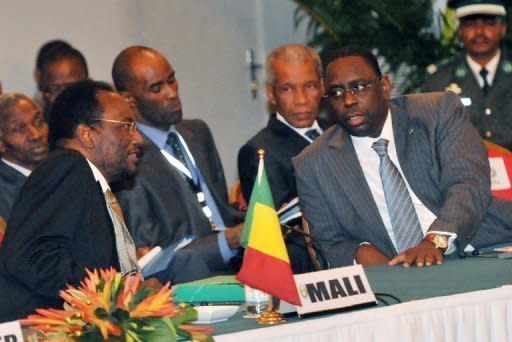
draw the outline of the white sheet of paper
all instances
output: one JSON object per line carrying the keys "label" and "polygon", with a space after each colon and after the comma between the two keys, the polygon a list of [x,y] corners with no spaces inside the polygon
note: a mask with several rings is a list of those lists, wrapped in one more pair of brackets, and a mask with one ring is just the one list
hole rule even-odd
{"label": "white sheet of paper", "polygon": [[489,161],[491,172],[491,190],[506,190],[511,188],[511,182],[506,169],[505,163],[502,157],[490,157]]}

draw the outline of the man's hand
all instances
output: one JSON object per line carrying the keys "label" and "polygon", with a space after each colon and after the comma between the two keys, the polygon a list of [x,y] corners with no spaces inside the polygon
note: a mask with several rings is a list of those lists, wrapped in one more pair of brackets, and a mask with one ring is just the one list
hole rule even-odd
{"label": "man's hand", "polygon": [[138,260],[148,253],[152,248],[146,246],[144,247],[137,247],[136,250],[136,256],[137,260]]}
{"label": "man's hand", "polygon": [[240,239],[242,232],[244,223],[240,223],[235,226],[231,228],[226,229],[225,232],[226,239],[228,244],[231,249],[235,249],[240,247]]}
{"label": "man's hand", "polygon": [[371,245],[361,245],[356,251],[355,259],[357,263],[362,265],[363,267],[370,266],[385,264],[389,263],[389,259],[383,254],[375,247]]}
{"label": "man's hand", "polygon": [[412,265],[416,264],[417,267],[430,266],[436,264],[440,265],[443,261],[443,255],[441,251],[437,248],[436,248],[432,242],[424,240],[417,246],[409,249],[399,254],[392,259],[389,263],[390,266],[394,266],[398,264],[403,264],[404,267],[409,267]]}
{"label": "man's hand", "polygon": [[142,285],[154,288],[154,289],[158,290],[163,286],[160,281],[156,278],[154,277],[153,277],[145,279],[142,283]]}

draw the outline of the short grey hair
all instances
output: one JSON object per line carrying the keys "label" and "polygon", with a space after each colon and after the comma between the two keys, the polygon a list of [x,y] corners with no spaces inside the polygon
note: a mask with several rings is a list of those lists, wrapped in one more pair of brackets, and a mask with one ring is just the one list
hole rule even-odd
{"label": "short grey hair", "polygon": [[13,93],[7,93],[0,95],[0,118],[4,114],[6,110],[16,104],[22,100],[27,100],[32,102],[32,99],[25,95],[24,94],[12,92]]}
{"label": "short grey hair", "polygon": [[23,100],[27,100],[28,101],[33,102],[33,100],[24,94],[12,92],[13,93],[9,93],[1,94],[0,97],[0,137],[4,135],[3,134],[1,124],[2,124],[8,109],[15,105],[19,102]]}
{"label": "short grey hair", "polygon": [[275,63],[279,58],[287,62],[301,62],[306,63],[310,59],[312,59],[314,63],[318,78],[321,79],[323,75],[322,63],[318,53],[314,48],[299,44],[288,44],[277,47],[267,57],[265,66],[266,80],[267,83],[272,86],[275,84],[275,69],[274,67]]}

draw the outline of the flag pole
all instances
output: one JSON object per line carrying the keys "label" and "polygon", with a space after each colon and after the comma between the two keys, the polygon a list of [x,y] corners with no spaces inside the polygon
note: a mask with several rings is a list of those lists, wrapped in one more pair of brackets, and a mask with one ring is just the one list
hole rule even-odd
{"label": "flag pole", "polygon": [[[271,299],[269,302],[268,308],[266,312],[261,313],[257,319],[257,323],[263,325],[272,325],[284,323],[287,321],[284,316],[275,310],[274,302],[280,300],[271,295]],[[263,168],[265,152],[264,148],[257,151],[259,160],[258,171],[258,183],[260,180],[260,178],[263,172],[259,169]]]}

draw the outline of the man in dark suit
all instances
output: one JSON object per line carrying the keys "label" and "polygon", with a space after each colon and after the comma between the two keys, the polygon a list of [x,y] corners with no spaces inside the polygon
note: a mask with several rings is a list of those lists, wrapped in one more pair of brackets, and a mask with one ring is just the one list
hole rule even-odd
{"label": "man in dark suit", "polygon": [[427,71],[431,74],[421,88],[422,92],[443,91],[448,90],[454,92],[460,96],[470,115],[471,120],[483,138],[512,150],[512,99],[509,95],[512,84],[512,62],[500,46],[506,32],[506,14],[504,2],[499,0],[457,0],[450,2],[450,6],[456,8],[456,14],[460,21],[458,30],[465,49],[461,54],[450,59],[428,67]]}
{"label": "man in dark suit", "polygon": [[164,247],[180,241],[189,235],[194,239],[187,249],[199,256],[207,263],[211,273],[233,272],[229,261],[238,254],[241,216],[228,205],[226,184],[221,162],[208,126],[202,120],[182,120],[182,109],[174,70],[165,57],[154,49],[138,46],[124,49],[114,60],[112,75],[116,87],[138,111],[137,124],[143,136],[143,154],[138,172],[131,182],[120,184],[117,194],[135,240],[140,255],[146,253],[148,249],[158,245]]}
{"label": "man in dark suit", "polygon": [[48,152],[47,140],[48,132],[48,127],[45,121],[41,110],[37,104],[26,96],[18,93],[8,93],[0,96],[0,151],[2,158],[0,162],[0,216],[7,220],[9,216],[11,208],[28,176],[46,157]]}
{"label": "man in dark suit", "polygon": [[62,303],[58,293],[68,284],[77,285],[86,276],[85,269],[113,267],[126,273],[137,270],[134,245],[127,230],[122,224],[122,218],[106,200],[109,189],[108,183],[134,173],[139,160],[139,146],[142,140],[134,125],[135,116],[126,101],[106,84],[92,81],[82,81],[65,89],[54,104],[50,125],[49,142],[51,147],[58,147],[29,177],[12,209],[0,255],[0,321],[24,317],[38,307],[57,307]]}
{"label": "man in dark suit", "polygon": [[294,160],[298,190],[304,214],[311,225],[311,232],[323,248],[332,266],[349,265],[355,261],[363,265],[384,264],[382,263],[424,266],[442,263],[444,253],[463,253],[468,244],[478,248],[491,244],[512,240],[512,203],[499,200],[491,196],[489,167],[485,149],[475,129],[470,123],[459,98],[451,93],[422,94],[403,96],[390,100],[390,83],[387,77],[382,75],[375,56],[365,49],[345,48],[340,50],[327,68],[326,91],[338,124],[329,129]]}
{"label": "man in dark suit", "polygon": [[268,101],[276,110],[269,119],[266,127],[253,137],[238,151],[238,168],[241,187],[245,200],[249,201],[258,167],[258,157],[257,152],[260,148],[265,150],[265,168],[276,209],[297,197],[293,167],[291,159],[299,153],[327,128],[327,123],[318,119],[320,101],[324,91],[322,76],[322,65],[318,53],[313,49],[306,46],[295,44],[287,44],[274,49],[267,58],[266,65],[266,89]]}

